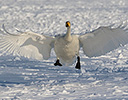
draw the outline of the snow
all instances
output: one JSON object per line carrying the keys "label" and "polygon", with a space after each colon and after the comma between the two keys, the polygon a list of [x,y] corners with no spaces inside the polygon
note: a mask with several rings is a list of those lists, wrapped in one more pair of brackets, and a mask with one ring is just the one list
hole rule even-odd
{"label": "snow", "polygon": [[[53,65],[56,59],[54,51],[52,51],[51,57],[49,60],[39,61],[23,58],[15,57],[11,55],[4,55],[0,52],[0,100],[106,100],[127,100],[128,98],[128,45],[125,45],[105,55],[98,57],[89,58],[85,55],[84,55],[82,50],[80,50],[80,53],[82,69],[81,70],[77,70],[74,68],[75,64],[68,66],[57,67]],[[21,31],[31,31],[43,34],[52,36],[60,34],[64,34],[66,32],[65,23],[68,19],[72,24],[72,30],[71,30],[73,34],[83,34],[87,32],[91,31],[101,26],[106,26],[114,24],[114,28],[122,23],[128,23],[128,0],[69,0],[71,1],[65,0],[0,0],[0,25],[4,24],[7,30],[12,33],[19,33],[15,30],[17,29]]]}

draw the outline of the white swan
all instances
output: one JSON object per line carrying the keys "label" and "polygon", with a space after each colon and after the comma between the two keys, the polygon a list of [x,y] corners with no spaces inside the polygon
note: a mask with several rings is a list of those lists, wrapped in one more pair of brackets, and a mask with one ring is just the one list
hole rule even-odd
{"label": "white swan", "polygon": [[58,66],[56,65],[62,66],[61,62],[69,63],[73,61],[73,60],[77,55],[77,63],[75,68],[79,69],[81,68],[80,63],[80,59],[79,54],[80,44],[83,49],[84,53],[89,57],[99,56],[104,54],[114,49],[115,49],[121,45],[126,45],[124,44],[128,43],[128,34],[127,30],[128,30],[126,27],[121,27],[121,26],[117,28],[105,27],[101,27],[94,31],[83,35],[71,35],[71,25],[69,21],[67,21],[66,24],[67,29],[67,33],[63,36],[52,37],[46,36],[39,34],[31,32],[27,32],[19,34],[11,34],[4,29],[5,31],[6,32],[0,31],[2,33],[8,33],[3,35],[1,33],[0,35],[0,51],[3,51],[1,52],[15,55],[22,56],[29,58],[38,59],[36,60],[48,59],[50,56],[51,49],[54,48],[55,54],[56,52],[57,59],[56,63],[53,65]]}

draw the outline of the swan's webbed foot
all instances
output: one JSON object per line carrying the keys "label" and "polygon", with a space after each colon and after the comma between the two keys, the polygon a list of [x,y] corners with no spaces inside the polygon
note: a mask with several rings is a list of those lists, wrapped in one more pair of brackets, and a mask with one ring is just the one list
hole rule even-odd
{"label": "swan's webbed foot", "polygon": [[56,66],[62,66],[62,65],[59,60],[58,58],[55,64],[54,62],[55,67]]}
{"label": "swan's webbed foot", "polygon": [[81,69],[80,61],[80,57],[78,55],[77,60],[77,62],[75,68],[77,69]]}

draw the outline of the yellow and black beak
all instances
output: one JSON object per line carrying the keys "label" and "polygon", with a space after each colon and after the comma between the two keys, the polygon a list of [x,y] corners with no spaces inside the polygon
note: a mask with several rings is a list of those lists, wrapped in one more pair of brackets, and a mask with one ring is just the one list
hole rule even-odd
{"label": "yellow and black beak", "polygon": [[70,27],[70,22],[68,20],[66,23],[66,27]]}

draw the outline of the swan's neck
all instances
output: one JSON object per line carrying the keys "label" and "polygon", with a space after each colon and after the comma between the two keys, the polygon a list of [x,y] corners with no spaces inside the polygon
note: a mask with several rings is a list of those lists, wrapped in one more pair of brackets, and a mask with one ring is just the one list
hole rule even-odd
{"label": "swan's neck", "polygon": [[65,37],[65,40],[70,41],[72,40],[71,31],[71,27],[68,27],[67,30]]}

